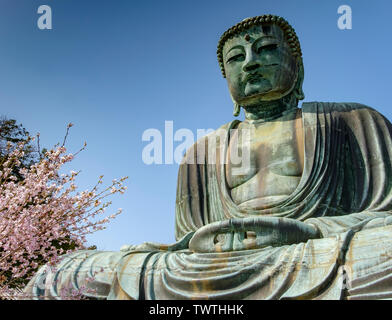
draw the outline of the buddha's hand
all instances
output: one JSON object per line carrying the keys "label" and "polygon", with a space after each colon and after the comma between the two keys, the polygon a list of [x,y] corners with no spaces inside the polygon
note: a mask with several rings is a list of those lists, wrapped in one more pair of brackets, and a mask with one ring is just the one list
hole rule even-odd
{"label": "buddha's hand", "polygon": [[387,216],[389,217],[385,217],[375,218],[366,223],[362,229],[362,230],[375,228],[380,227],[389,226],[387,225],[392,225],[392,216]]}
{"label": "buddha's hand", "polygon": [[169,245],[152,242],[144,242],[144,243],[137,245],[123,245],[120,249],[120,251],[124,252],[131,251],[167,251]]}
{"label": "buddha's hand", "polygon": [[319,238],[319,231],[315,226],[293,219],[288,218],[268,217],[250,217],[248,218],[237,218],[209,224],[196,231],[189,243],[189,249],[195,252],[225,252],[261,248],[269,246],[279,246],[305,242],[310,239]]}

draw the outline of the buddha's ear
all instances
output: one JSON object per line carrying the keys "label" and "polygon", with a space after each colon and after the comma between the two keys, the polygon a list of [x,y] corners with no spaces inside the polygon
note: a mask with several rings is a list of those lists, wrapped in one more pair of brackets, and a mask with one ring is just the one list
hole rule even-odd
{"label": "buddha's ear", "polygon": [[240,109],[242,107],[235,102],[234,103],[233,116],[237,117],[240,113]]}
{"label": "buddha's ear", "polygon": [[232,101],[234,105],[233,114],[236,118],[240,113],[241,106],[235,101],[231,93],[230,92],[230,96]]}
{"label": "buddha's ear", "polygon": [[300,61],[298,63],[298,76],[296,84],[294,90],[294,94],[297,101],[302,100],[306,97],[305,96],[302,88],[304,79],[304,68],[303,63],[304,62]]}

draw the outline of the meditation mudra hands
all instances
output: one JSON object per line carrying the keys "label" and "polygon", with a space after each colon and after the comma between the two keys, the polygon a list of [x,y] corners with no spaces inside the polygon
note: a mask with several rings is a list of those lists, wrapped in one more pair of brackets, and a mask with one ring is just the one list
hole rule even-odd
{"label": "meditation mudra hands", "polygon": [[296,243],[305,242],[310,239],[320,238],[319,230],[314,226],[294,219],[275,217],[264,217],[235,218],[223,221],[215,222],[202,227],[195,232],[189,243],[189,250],[196,252],[221,252],[236,251],[261,248],[271,246],[277,246],[288,245]]}

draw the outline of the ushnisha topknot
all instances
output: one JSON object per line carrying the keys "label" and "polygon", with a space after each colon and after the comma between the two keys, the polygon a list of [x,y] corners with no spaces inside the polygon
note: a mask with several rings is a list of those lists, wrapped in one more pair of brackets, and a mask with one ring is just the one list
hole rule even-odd
{"label": "ushnisha topknot", "polygon": [[279,26],[283,31],[286,39],[292,51],[294,56],[302,62],[302,54],[300,45],[299,40],[297,36],[293,27],[282,17],[268,14],[245,19],[239,23],[235,25],[223,33],[218,43],[217,53],[219,65],[221,69],[224,78],[226,78],[224,67],[223,58],[223,47],[226,41],[230,39],[244,31],[249,29],[256,25],[275,24]]}

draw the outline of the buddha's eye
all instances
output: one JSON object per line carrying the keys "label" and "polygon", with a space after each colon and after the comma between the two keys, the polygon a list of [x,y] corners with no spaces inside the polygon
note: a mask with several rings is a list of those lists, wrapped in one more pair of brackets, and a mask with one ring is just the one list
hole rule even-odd
{"label": "buddha's eye", "polygon": [[242,53],[234,55],[233,56],[229,58],[226,62],[229,63],[236,61],[243,61],[245,59],[245,55]]}
{"label": "buddha's eye", "polygon": [[262,45],[255,51],[259,54],[263,51],[270,51],[274,50],[279,46],[275,43],[271,43],[271,44]]}

